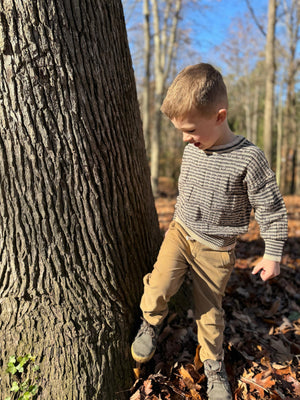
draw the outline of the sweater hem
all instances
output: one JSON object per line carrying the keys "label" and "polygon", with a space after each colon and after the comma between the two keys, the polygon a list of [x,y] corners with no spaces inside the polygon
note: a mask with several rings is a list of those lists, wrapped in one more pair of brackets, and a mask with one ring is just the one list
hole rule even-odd
{"label": "sweater hem", "polygon": [[189,239],[192,239],[201,243],[209,247],[214,250],[221,251],[229,251],[234,249],[236,245],[236,237],[233,244],[226,246],[218,246],[196,234],[191,230],[177,217],[175,217],[174,220],[175,221],[181,225],[183,229],[187,232]]}

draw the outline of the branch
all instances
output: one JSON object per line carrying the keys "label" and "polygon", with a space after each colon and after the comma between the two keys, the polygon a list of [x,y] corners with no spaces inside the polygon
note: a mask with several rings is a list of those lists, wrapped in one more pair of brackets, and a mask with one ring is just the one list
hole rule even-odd
{"label": "branch", "polygon": [[175,7],[175,11],[173,17],[171,30],[169,43],[167,55],[167,65],[166,65],[164,73],[165,73],[164,80],[166,80],[169,74],[173,57],[174,52],[174,48],[176,41],[176,36],[180,14],[182,4],[182,0],[176,0]]}
{"label": "branch", "polygon": [[168,0],[165,8],[164,19],[162,30],[162,68],[166,68],[165,67],[166,60],[167,48],[168,39],[167,41],[168,22],[168,18],[170,14],[171,10],[171,7],[173,0]]}
{"label": "branch", "polygon": [[158,77],[161,72],[161,67],[162,69],[161,62],[161,42],[160,33],[159,16],[158,5],[157,0],[151,0],[152,6],[153,16],[154,36],[154,44],[155,64],[155,76]]}
{"label": "branch", "polygon": [[252,385],[258,389],[260,389],[264,391],[272,396],[276,395],[280,397],[282,399],[284,399],[283,395],[279,394],[277,390],[276,392],[266,388],[261,385],[260,385],[257,383],[252,379],[247,378],[243,377],[241,377],[240,381],[250,385]]}
{"label": "branch", "polygon": [[246,0],[247,5],[250,12],[258,28],[263,35],[264,36],[266,37],[266,33],[263,27],[259,22],[256,16],[252,6],[251,5],[249,0]]}

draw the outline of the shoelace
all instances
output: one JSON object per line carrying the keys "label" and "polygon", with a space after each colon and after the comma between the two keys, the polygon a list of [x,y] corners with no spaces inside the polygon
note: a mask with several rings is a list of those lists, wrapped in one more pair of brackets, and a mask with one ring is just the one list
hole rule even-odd
{"label": "shoelace", "polygon": [[211,371],[207,373],[207,377],[210,383],[227,382],[227,380],[224,375],[223,376],[221,371]]}
{"label": "shoelace", "polygon": [[155,328],[152,327],[147,321],[143,319],[143,322],[140,328],[139,333],[140,334],[144,333],[148,333],[152,338],[156,336]]}
{"label": "shoelace", "polygon": [[216,370],[206,370],[206,375],[208,379],[211,383],[226,382],[227,382],[227,380],[225,374],[226,374],[221,365],[220,364],[220,368]]}

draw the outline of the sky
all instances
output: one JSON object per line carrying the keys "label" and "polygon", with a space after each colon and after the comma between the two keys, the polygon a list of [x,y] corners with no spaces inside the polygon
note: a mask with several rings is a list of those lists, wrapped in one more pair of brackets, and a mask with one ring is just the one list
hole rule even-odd
{"label": "sky", "polygon": [[[215,47],[222,45],[228,36],[230,29],[234,29],[234,26],[238,18],[242,17],[249,12],[246,0],[207,0],[197,1],[192,1],[186,2],[185,9],[181,25],[186,29],[190,30],[192,41],[191,45],[199,54],[202,62],[209,62],[216,65],[221,66],[222,61]],[[250,0],[251,5],[260,21],[264,22],[267,15],[268,5],[268,0]],[[137,17],[142,11],[142,6],[138,6],[134,15],[129,15],[127,4],[132,0],[123,0],[124,10],[128,28],[142,22],[142,14],[139,23]],[[183,57],[182,66],[192,63],[196,63],[196,60],[187,60]],[[265,41],[264,37],[257,28],[257,40]],[[133,37],[130,30],[129,32],[129,42]],[[130,43],[132,53],[134,52],[133,45],[134,44]],[[197,5],[195,9],[195,2]]]}
{"label": "sky", "polygon": [[[203,41],[203,47],[206,51],[222,42],[227,35],[230,26],[234,25],[236,19],[243,16],[244,14],[249,13],[246,0],[211,0],[207,2],[210,8],[204,11],[201,23],[202,22],[206,26],[206,30],[201,30],[200,34]],[[267,15],[268,0],[250,0],[251,5],[259,19],[263,15]]]}

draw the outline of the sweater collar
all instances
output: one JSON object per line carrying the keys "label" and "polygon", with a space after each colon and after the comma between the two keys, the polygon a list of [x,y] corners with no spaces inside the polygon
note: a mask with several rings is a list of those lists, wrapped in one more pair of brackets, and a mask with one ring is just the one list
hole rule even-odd
{"label": "sweater collar", "polygon": [[224,145],[220,145],[211,147],[211,148],[204,151],[204,152],[208,154],[217,153],[229,152],[241,146],[246,140],[246,138],[240,135],[236,135],[232,141]]}

